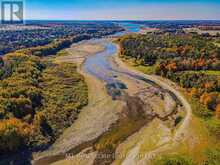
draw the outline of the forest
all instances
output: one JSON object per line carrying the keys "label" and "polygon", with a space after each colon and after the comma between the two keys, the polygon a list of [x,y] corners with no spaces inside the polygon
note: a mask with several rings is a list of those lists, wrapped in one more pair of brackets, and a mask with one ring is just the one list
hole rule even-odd
{"label": "forest", "polygon": [[[185,95],[191,105],[194,115],[199,118],[209,132],[209,136],[212,137],[218,141],[220,137],[220,49],[219,44],[220,38],[217,36],[213,37],[206,35],[191,34],[161,33],[149,33],[144,35],[136,34],[129,35],[119,38],[117,42],[120,46],[120,57],[129,64],[146,73],[147,74],[154,74],[171,80],[179,85],[183,94]],[[155,164],[160,165],[176,164],[195,165],[193,161],[189,156],[179,155],[165,155],[155,160]],[[202,165],[216,165],[220,163],[220,149],[213,147],[209,147],[204,153],[207,159]]]}
{"label": "forest", "polygon": [[219,38],[213,37],[207,37],[195,34],[183,34],[164,33],[160,34],[132,35],[125,36],[119,39],[120,48],[121,48],[120,56],[125,59],[132,60],[135,65],[149,67],[153,70],[153,73],[169,79],[177,83],[184,88],[188,95],[197,101],[201,104],[194,112],[197,115],[205,119],[209,119],[213,122],[208,122],[211,131],[218,137],[220,137],[220,47],[216,44],[219,40]]}
{"label": "forest", "polygon": [[80,111],[84,106],[88,104],[88,90],[83,76],[77,73],[77,65],[70,63],[54,64],[51,55],[57,55],[63,49],[68,47],[73,43],[92,38],[97,38],[123,30],[123,29],[110,23],[103,23],[90,23],[86,24],[76,23],[65,24],[59,23],[45,23],[35,26],[47,27],[40,30],[6,31],[0,34],[0,54],[6,54],[0,57],[0,146],[0,159],[9,154],[16,154],[20,151],[26,152],[36,152],[45,150],[63,133],[64,129],[72,125],[77,118]]}
{"label": "forest", "polygon": [[25,149],[33,151],[42,150],[52,143],[62,133],[64,129],[68,127],[76,120],[81,108],[87,104],[88,100],[87,91],[87,87],[82,76],[76,72],[76,66],[73,64],[55,64],[50,61],[40,57],[16,52],[4,56],[0,61],[0,106],[0,154],[13,153],[21,149],[24,151]]}

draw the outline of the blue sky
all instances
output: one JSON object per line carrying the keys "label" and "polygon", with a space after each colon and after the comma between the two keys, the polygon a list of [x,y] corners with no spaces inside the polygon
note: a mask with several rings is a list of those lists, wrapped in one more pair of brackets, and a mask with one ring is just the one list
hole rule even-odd
{"label": "blue sky", "polygon": [[161,0],[157,1],[149,0],[25,0],[26,4],[26,19],[39,19],[80,20],[96,20],[94,19],[103,20],[109,19],[112,20],[164,20],[170,19],[172,20],[181,19],[220,19],[220,0],[199,0],[195,1],[189,0],[182,1],[172,0]]}

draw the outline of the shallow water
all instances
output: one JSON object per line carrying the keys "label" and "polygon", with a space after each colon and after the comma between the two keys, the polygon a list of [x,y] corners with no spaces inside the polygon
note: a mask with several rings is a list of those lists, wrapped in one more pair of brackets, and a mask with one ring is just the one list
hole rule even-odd
{"label": "shallow water", "polygon": [[112,83],[115,82],[115,72],[112,71],[113,69],[111,64],[109,60],[108,59],[113,56],[117,52],[117,48],[113,43],[109,42],[108,42],[104,39],[99,39],[101,40],[91,41],[88,42],[98,42],[102,43],[105,47],[105,49],[104,51],[88,57],[85,62],[84,65],[84,67],[85,71],[98,78],[99,79],[104,81],[108,83]]}
{"label": "shallow water", "polygon": [[[84,67],[85,71],[96,77],[101,80],[105,81],[107,83],[115,83],[119,81],[117,80],[116,80],[118,72],[113,70],[113,68],[111,62],[109,59],[109,57],[115,56],[117,52],[117,48],[115,44],[103,38],[104,39],[99,39],[87,41],[90,42],[96,42],[100,43],[104,45],[105,49],[104,51],[88,57],[85,62],[84,65]],[[124,27],[126,30],[125,32],[121,32],[114,35],[115,36],[119,36],[123,35],[127,33],[135,33],[139,31],[142,25],[135,24],[129,23],[120,23],[120,25]]]}

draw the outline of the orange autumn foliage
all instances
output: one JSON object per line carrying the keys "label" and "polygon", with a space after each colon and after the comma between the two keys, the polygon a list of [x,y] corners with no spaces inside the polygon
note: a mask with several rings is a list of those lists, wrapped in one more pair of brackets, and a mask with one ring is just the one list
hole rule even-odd
{"label": "orange autumn foliage", "polygon": [[204,88],[207,90],[209,90],[213,88],[214,87],[214,83],[212,82],[207,82],[204,84]]}
{"label": "orange autumn foliage", "polygon": [[177,64],[175,63],[171,63],[167,65],[166,68],[170,71],[176,71],[177,68]]}
{"label": "orange autumn foliage", "polygon": [[202,94],[200,98],[200,102],[205,105],[208,106],[211,104],[212,100],[212,96],[210,94],[206,93],[205,93],[203,94]]}
{"label": "orange autumn foliage", "polygon": [[216,107],[215,111],[215,115],[217,119],[220,119],[220,105],[219,103]]}
{"label": "orange autumn foliage", "polygon": [[12,118],[10,119],[1,121],[0,124],[0,151],[12,151],[16,150],[24,144],[25,144],[27,138],[32,132],[31,126],[30,126],[26,123],[14,118]]}
{"label": "orange autumn foliage", "polygon": [[205,59],[199,59],[197,63],[198,68],[199,67],[201,67],[205,66],[206,62],[205,63]]}

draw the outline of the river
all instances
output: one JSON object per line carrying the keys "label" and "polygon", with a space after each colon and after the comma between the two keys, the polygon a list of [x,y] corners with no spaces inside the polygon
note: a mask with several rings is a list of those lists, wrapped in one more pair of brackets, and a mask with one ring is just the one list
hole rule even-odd
{"label": "river", "polygon": [[[104,51],[88,57],[85,62],[84,65],[84,70],[90,74],[101,80],[105,81],[107,83],[113,83],[118,82],[117,77],[118,71],[114,70],[111,62],[108,58],[112,57],[117,54],[117,48],[116,44],[112,43],[111,41],[107,40],[104,38],[100,39],[96,39],[87,41],[89,42],[96,43],[100,43],[104,45],[105,49],[105,51]],[[115,34],[114,36],[121,36],[130,33],[135,33],[139,32],[142,25],[129,23],[120,23],[120,26],[122,26],[127,30],[124,32],[120,32]]]}
{"label": "river", "polygon": [[[83,64],[82,69],[86,72],[98,79],[104,82],[104,84],[109,85],[114,84],[117,89],[123,91],[123,86],[117,84],[122,84],[125,86],[127,85],[120,81],[124,81],[118,79],[121,75],[125,75],[125,77],[132,77],[134,85],[137,80],[147,84],[151,84],[152,86],[156,86],[156,88],[160,88],[161,92],[167,93],[176,101],[177,105],[181,106],[188,107],[189,111],[188,115],[183,123],[189,123],[185,120],[189,120],[191,112],[190,108],[188,104],[185,100],[178,92],[167,85],[163,83],[156,79],[146,75],[141,74],[141,75],[135,72],[131,72],[127,69],[118,68],[116,63],[112,59],[117,53],[118,49],[117,45],[110,40],[106,38],[102,38],[100,39],[96,39],[85,41],[88,42],[101,44],[105,47],[104,51],[91,55],[87,56],[87,57]],[[119,36],[124,35],[128,33],[135,33],[139,31],[142,25],[133,24],[129,23],[120,24],[127,30],[125,32],[116,34],[113,36]],[[42,162],[53,162],[56,160],[64,159],[65,157],[64,155],[58,156],[60,155],[53,155],[55,156],[50,156],[35,164],[42,164]],[[137,105],[134,103],[140,100],[140,99],[133,98],[129,96],[124,99],[127,105]],[[182,131],[189,125],[183,124],[176,135],[182,135]],[[174,109],[171,114],[168,114],[169,117],[172,113],[178,109]],[[127,108],[134,107],[136,110],[136,106],[131,106]],[[127,135],[128,137],[131,135]],[[107,93],[110,94],[112,93]],[[153,116],[156,117],[158,116]]]}

